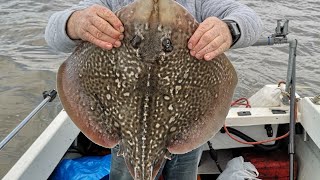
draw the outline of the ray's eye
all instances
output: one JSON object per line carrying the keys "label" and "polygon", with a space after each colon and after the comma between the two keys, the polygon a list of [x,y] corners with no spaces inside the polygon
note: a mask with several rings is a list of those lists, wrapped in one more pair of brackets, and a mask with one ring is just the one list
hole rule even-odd
{"label": "ray's eye", "polygon": [[171,52],[173,49],[173,45],[170,39],[168,38],[164,38],[166,39],[163,39],[162,43],[163,51],[166,52]]}
{"label": "ray's eye", "polygon": [[142,38],[140,36],[136,35],[130,40],[130,42],[133,48],[137,49],[141,43],[142,42]]}

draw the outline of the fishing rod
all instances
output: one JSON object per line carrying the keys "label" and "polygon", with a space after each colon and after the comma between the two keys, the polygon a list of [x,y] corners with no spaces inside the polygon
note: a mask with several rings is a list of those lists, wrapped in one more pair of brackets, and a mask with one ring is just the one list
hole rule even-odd
{"label": "fishing rod", "polygon": [[[294,149],[295,137],[294,139],[295,131],[296,116],[295,113],[296,105],[295,101],[296,101],[295,96],[296,80],[296,53],[298,41],[296,39],[292,39],[292,40],[287,38],[288,30],[288,26],[289,20],[284,20],[283,26],[281,24],[282,20],[277,20],[277,26],[275,30],[275,33],[267,38],[261,39],[256,42],[253,46],[264,46],[278,44],[289,44],[289,56],[287,74],[286,87],[285,91],[291,95],[289,97],[285,95],[282,99],[284,104],[290,104],[290,112],[289,135],[289,141],[288,150],[290,161],[290,169],[289,174],[290,180],[294,180],[294,156],[295,152]],[[290,97],[290,102],[289,100]]]}
{"label": "fishing rod", "polygon": [[44,100],[30,113],[18,126],[16,126],[0,143],[0,152],[8,142],[11,141],[14,136],[29,122],[31,118],[41,110],[48,102],[52,102],[55,98],[57,94],[57,91],[53,89],[54,90],[46,91],[42,92]]}

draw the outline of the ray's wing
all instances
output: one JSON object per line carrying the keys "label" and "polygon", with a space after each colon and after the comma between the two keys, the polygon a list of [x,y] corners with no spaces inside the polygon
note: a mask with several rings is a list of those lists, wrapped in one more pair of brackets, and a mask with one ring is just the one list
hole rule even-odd
{"label": "ray's wing", "polygon": [[164,131],[168,150],[172,153],[179,154],[188,152],[200,146],[217,133],[220,129],[225,121],[237,82],[237,77],[235,69],[227,57],[223,54],[211,61],[198,60],[191,56],[187,47],[187,43],[189,39],[197,29],[198,23],[191,14],[177,3],[172,3],[170,7],[174,9],[175,14],[170,16],[164,28],[168,27],[171,31],[171,40],[174,47],[173,52],[160,62],[159,67],[156,71],[158,82],[158,91],[156,97],[159,102],[155,104],[157,110],[155,118],[161,117],[162,121],[158,127]]}
{"label": "ray's wing", "polygon": [[158,116],[162,117],[163,121],[161,125],[167,132],[167,147],[170,152],[176,154],[180,154],[188,152],[200,146],[217,133],[222,127],[228,112],[237,81],[237,76],[235,70],[225,55],[223,54],[211,61],[200,61],[190,56],[188,50],[180,50],[175,56],[175,58],[169,56],[164,65],[160,68],[158,73],[160,77],[158,83],[159,87],[158,92],[159,106],[155,108],[160,112]]}
{"label": "ray's wing", "polygon": [[131,124],[139,110],[137,108],[139,99],[134,95],[137,82],[140,77],[142,70],[139,63],[135,60],[130,60],[130,58],[123,56],[128,56],[125,52],[125,46],[110,51],[104,50],[87,42],[83,42],[74,52],[59,68],[57,79],[57,86],[59,95],[64,108],[69,116],[85,135],[94,142],[105,147],[114,147],[120,140],[125,127],[124,124]]}

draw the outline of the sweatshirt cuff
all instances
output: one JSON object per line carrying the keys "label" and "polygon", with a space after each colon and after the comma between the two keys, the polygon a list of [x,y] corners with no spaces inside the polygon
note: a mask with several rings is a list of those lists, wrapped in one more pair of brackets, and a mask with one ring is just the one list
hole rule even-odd
{"label": "sweatshirt cuff", "polygon": [[[66,28],[68,19],[75,10],[66,10],[52,15],[50,21],[54,23],[52,25],[47,27],[46,30],[46,40],[51,47],[59,51],[66,52],[71,52],[77,46],[80,41],[81,40],[73,40],[67,35]],[[54,26],[55,27],[57,28],[55,30]],[[52,37],[48,37],[48,35],[50,36]]]}
{"label": "sweatshirt cuff", "polygon": [[233,49],[251,46],[253,44],[259,39],[261,32],[259,32],[255,29],[260,29],[258,30],[262,29],[255,26],[262,26],[260,20],[257,20],[260,22],[255,22],[255,24],[246,22],[246,20],[238,16],[228,16],[223,19],[224,20],[230,20],[234,21],[238,24],[240,32],[240,37],[236,43],[230,48]]}

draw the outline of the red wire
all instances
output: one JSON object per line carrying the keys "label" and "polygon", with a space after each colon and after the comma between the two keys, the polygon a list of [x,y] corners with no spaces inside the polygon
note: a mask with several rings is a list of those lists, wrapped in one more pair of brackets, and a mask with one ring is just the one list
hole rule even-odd
{"label": "red wire", "polygon": [[[226,125],[224,123],[224,129],[228,135],[229,137],[238,142],[244,144],[254,145],[261,144],[265,143],[279,140],[284,138],[288,136],[289,134],[289,132],[288,132],[285,134],[276,138],[268,139],[255,142],[249,142],[240,140],[236,138],[232,135],[231,134],[228,130]],[[248,108],[251,108],[251,106],[248,99],[246,98],[241,98],[231,103],[231,106],[240,105],[245,105],[247,109]],[[295,108],[295,120],[297,117],[297,112]],[[247,103],[242,103],[242,101],[244,101]],[[279,82],[282,83],[284,82]],[[296,105],[295,107],[297,107]]]}
{"label": "red wire", "polygon": [[[231,106],[240,105],[245,105],[247,109],[248,108],[251,108],[251,106],[248,99],[246,98],[241,98],[231,103]],[[247,103],[244,104],[241,102],[245,101]]]}
{"label": "red wire", "polygon": [[282,139],[288,136],[289,134],[289,132],[288,132],[285,134],[276,138],[263,140],[262,141],[250,142],[240,140],[231,135],[226,126],[227,125],[224,125],[224,129],[228,135],[229,137],[238,142],[244,144],[254,145],[261,144],[274,141]]}

